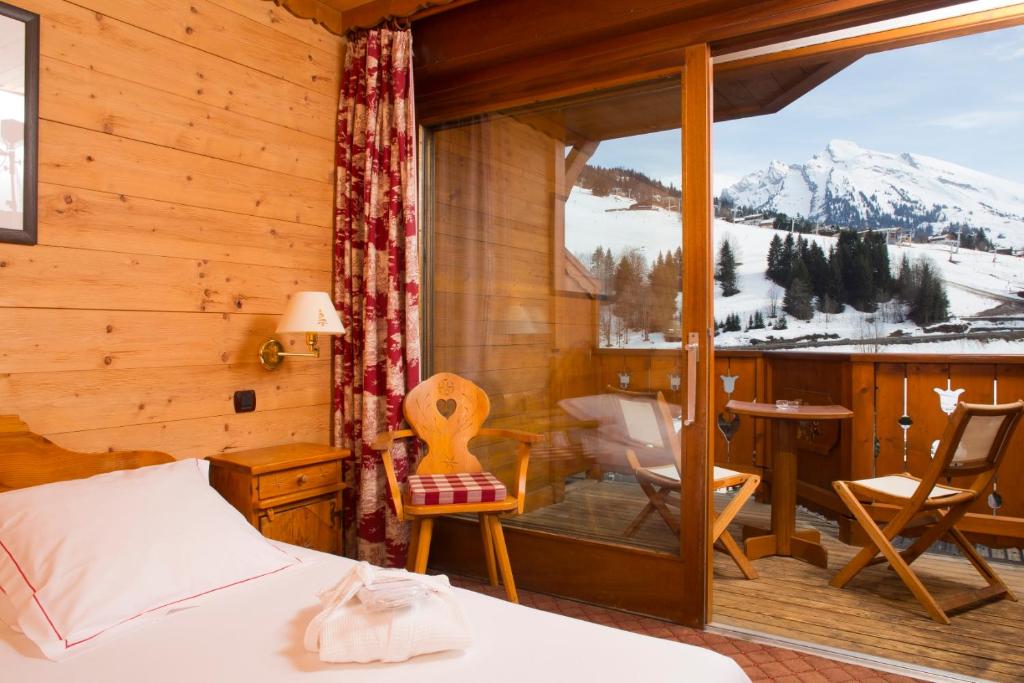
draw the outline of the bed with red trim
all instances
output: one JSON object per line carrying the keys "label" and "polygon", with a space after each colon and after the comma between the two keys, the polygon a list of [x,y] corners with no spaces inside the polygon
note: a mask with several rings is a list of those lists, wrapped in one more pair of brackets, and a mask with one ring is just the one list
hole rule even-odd
{"label": "bed with red trim", "polygon": [[319,609],[316,592],[335,583],[354,565],[352,560],[283,545],[304,561],[283,571],[206,595],[178,611],[139,624],[97,647],[60,662],[46,660],[32,642],[0,622],[0,680],[12,683],[109,683],[123,681],[152,683],[344,681],[350,683],[413,680],[423,683],[480,680],[515,683],[532,680],[557,681],[617,682],[652,676],[677,681],[745,682],[749,680],[733,660],[702,648],[627,632],[517,605],[462,589],[455,589],[474,630],[474,645],[466,651],[433,654],[394,664],[326,664],[303,648],[303,631]]}

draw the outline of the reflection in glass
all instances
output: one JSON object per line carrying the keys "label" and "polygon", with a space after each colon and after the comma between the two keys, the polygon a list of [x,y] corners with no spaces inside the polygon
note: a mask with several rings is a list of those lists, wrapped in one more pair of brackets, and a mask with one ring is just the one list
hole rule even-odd
{"label": "reflection in glass", "polygon": [[[634,476],[637,467],[678,471],[681,454],[678,437],[681,391],[682,222],[680,212],[680,83],[676,77],[444,125],[431,131],[427,209],[432,221],[428,253],[430,331],[426,349],[431,372],[451,371],[478,383],[491,397],[490,424],[544,433],[547,441],[534,447],[529,473],[526,513],[505,523],[572,536],[678,554],[678,530],[649,512],[648,499]],[[513,445],[479,439],[471,445],[484,467],[509,483],[515,461]]]}

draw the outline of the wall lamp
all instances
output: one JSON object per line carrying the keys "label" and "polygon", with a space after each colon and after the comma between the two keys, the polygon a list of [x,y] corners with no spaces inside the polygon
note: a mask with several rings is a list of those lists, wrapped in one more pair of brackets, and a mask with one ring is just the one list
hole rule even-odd
{"label": "wall lamp", "polygon": [[319,358],[318,334],[339,335],[344,333],[344,329],[330,296],[325,292],[313,292],[306,291],[293,294],[282,315],[276,330],[276,334],[305,333],[308,353],[285,352],[282,342],[272,337],[263,342],[259,348],[259,360],[262,366],[268,370],[275,370],[279,368],[285,357],[306,357]]}

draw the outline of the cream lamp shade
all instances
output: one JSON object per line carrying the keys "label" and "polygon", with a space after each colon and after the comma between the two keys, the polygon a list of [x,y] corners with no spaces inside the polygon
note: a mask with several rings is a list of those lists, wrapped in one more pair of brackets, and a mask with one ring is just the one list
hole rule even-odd
{"label": "cream lamp shade", "polygon": [[318,341],[318,334],[341,335],[345,331],[331,298],[326,292],[305,291],[294,293],[287,304],[276,329],[278,334],[305,333],[308,353],[284,352],[284,346],[278,339],[270,338],[263,342],[258,351],[259,361],[267,370],[275,370],[279,368],[285,357],[308,357],[319,358],[320,351]]}
{"label": "cream lamp shade", "polygon": [[276,329],[276,333],[315,333],[333,335],[339,335],[344,333],[344,329],[333,303],[326,292],[303,291],[295,293],[287,305]]}

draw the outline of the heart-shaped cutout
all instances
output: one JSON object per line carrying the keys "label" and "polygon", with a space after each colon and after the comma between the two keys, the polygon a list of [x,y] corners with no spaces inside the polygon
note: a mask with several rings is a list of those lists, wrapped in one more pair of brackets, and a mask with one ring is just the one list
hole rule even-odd
{"label": "heart-shaped cutout", "polygon": [[733,415],[731,419],[727,418],[725,413],[720,413],[717,417],[717,425],[720,431],[723,435],[726,441],[730,441],[737,430],[739,426],[740,420],[739,415]]}
{"label": "heart-shaped cutout", "polygon": [[456,406],[456,401],[453,399],[439,399],[436,403],[437,410],[443,417],[448,418],[455,412]]}

